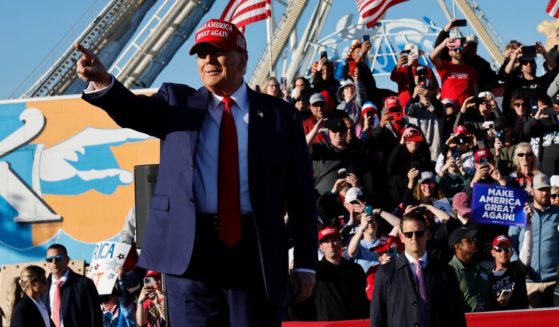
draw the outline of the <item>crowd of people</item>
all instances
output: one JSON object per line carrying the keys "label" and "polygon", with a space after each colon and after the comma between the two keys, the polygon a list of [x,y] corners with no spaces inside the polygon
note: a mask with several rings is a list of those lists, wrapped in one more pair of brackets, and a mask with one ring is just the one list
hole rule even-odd
{"label": "crowd of people", "polygon": [[[334,65],[325,54],[311,66],[310,77],[298,77],[290,83],[270,77],[260,91],[293,104],[300,114],[312,167],[318,228],[316,283],[311,297],[290,303],[285,320],[342,320],[371,318],[375,326],[405,324],[406,313],[399,316],[390,311],[400,308],[407,313],[403,298],[411,298],[421,324],[451,321],[455,325],[465,325],[463,313],[559,306],[559,288],[557,284],[559,262],[559,81],[557,77],[559,58],[557,48],[547,51],[541,44],[527,45],[512,40],[506,47],[505,61],[497,72],[477,53],[478,41],[475,36],[456,37],[456,20],[451,20],[440,33],[433,51],[427,56],[418,45],[407,44],[389,78],[396,83],[394,91],[378,88],[367,61],[371,45],[369,41],[354,40],[348,52],[341,82],[334,77]],[[56,243],[48,248],[46,258],[51,274],[48,278],[39,266],[27,266],[13,284],[11,322],[13,326],[29,326],[31,321],[42,321],[45,326],[164,326],[166,314],[160,274],[154,271],[118,271],[114,291],[109,295],[98,296],[93,283],[68,268],[69,257],[66,248]],[[531,195],[523,208],[527,217],[527,225],[509,227],[501,225],[479,224],[470,221],[472,189],[479,183],[522,188]],[[416,266],[403,272],[413,278],[412,290],[405,290],[409,278],[399,270],[409,262]],[[537,56],[544,58],[545,74],[537,77]],[[420,57],[429,58],[434,68],[420,64]],[[493,94],[503,89],[502,102]],[[289,229],[292,217],[284,218]],[[109,76],[106,83],[114,86]]]}

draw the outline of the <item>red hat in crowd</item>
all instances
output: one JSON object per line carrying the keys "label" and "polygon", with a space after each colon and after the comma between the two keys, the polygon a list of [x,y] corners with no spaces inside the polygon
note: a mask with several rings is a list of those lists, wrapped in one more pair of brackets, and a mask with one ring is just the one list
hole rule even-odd
{"label": "red hat in crowd", "polygon": [[161,279],[159,278],[161,278],[161,274],[158,272],[152,270],[148,270],[146,274],[146,277],[153,277]]}
{"label": "red hat in crowd", "polygon": [[320,243],[324,238],[331,236],[333,236],[341,238],[341,235],[338,229],[334,227],[326,227],[318,232],[318,239]]}
{"label": "red hat in crowd", "polygon": [[394,96],[390,96],[385,99],[384,106],[385,110],[388,111],[393,108],[400,108],[401,110],[401,105],[399,101],[398,97]]}
{"label": "red hat in crowd", "polygon": [[363,105],[361,111],[361,116],[365,116],[368,112],[371,112],[373,115],[377,113],[378,111],[377,107],[370,101],[366,101]]}
{"label": "red hat in crowd", "polygon": [[405,140],[407,142],[422,142],[425,140],[421,131],[414,127],[408,127],[404,130],[403,134],[405,135],[407,134],[408,135]]}
{"label": "red hat in crowd", "polygon": [[474,161],[475,163],[479,163],[481,159],[487,159],[488,161],[492,159],[493,157],[491,153],[487,148],[482,148],[484,149],[478,149],[474,154]]}
{"label": "red hat in crowd", "polygon": [[390,236],[384,236],[380,238],[376,246],[369,250],[374,251],[380,254],[389,251],[391,247],[397,248],[398,245],[397,238],[389,235]]}
{"label": "red hat in crowd", "polygon": [[471,213],[471,203],[469,195],[465,192],[460,192],[455,194],[452,200],[452,204],[453,208],[457,211],[459,215],[464,216],[467,214]]}
{"label": "red hat in crowd", "polygon": [[454,129],[454,134],[457,135],[466,135],[470,134],[469,130],[463,125],[457,125]]}
{"label": "red hat in crowd", "polygon": [[216,19],[211,19],[200,27],[197,31],[195,37],[195,43],[190,50],[188,54],[193,55],[196,51],[199,45],[204,43],[208,43],[218,48],[228,50],[238,50],[246,53],[246,40],[242,32],[232,23]]}
{"label": "red hat in crowd", "polygon": [[504,235],[499,235],[494,238],[492,243],[492,247],[498,246],[499,244],[504,243],[510,248],[512,248],[512,242],[510,238],[508,236]]}

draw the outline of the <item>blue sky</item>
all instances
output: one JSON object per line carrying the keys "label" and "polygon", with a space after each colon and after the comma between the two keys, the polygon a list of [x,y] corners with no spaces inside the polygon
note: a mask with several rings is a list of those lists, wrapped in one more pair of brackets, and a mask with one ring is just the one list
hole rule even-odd
{"label": "blue sky", "polygon": [[[0,43],[2,47],[0,54],[0,100],[19,96],[26,88],[21,89],[22,85],[31,85],[30,81],[40,76],[50,64],[54,62],[76,38],[106,4],[107,0],[26,0],[10,1],[0,1]],[[544,12],[548,0],[476,0],[505,42],[513,38],[529,45],[537,41],[545,41],[545,36],[536,30],[538,24],[544,20],[553,20]],[[194,58],[188,56],[188,50],[192,44],[191,37],[177,53],[171,62],[154,82],[153,87],[159,87],[163,81],[186,83],[198,88],[200,84]],[[446,22],[436,0],[412,0],[389,9],[386,19],[413,18],[420,19],[424,16],[431,18],[438,26],[443,26]],[[249,74],[262,53],[266,40],[264,32],[265,24],[261,22],[248,26],[246,33],[250,57],[248,70]],[[329,20],[322,35],[333,33],[338,18],[343,14],[351,13],[358,14],[353,0],[333,0],[333,6]],[[226,0],[216,0],[213,7],[203,20],[219,16],[226,3]],[[319,0],[310,0],[308,6],[313,7]],[[14,93],[19,88],[20,92]]]}

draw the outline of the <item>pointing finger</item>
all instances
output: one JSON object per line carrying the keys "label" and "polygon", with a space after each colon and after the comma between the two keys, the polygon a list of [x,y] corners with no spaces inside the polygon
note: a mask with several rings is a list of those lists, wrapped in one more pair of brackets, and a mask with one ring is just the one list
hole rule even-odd
{"label": "pointing finger", "polygon": [[87,61],[88,60],[93,59],[95,55],[88,49],[83,46],[79,43],[75,43],[74,46],[76,50],[80,51]]}

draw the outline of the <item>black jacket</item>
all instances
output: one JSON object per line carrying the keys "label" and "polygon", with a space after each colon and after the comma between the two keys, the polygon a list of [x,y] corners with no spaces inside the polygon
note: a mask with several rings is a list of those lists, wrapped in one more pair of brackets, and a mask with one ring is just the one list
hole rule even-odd
{"label": "black jacket", "polygon": [[[61,285],[61,310],[63,314],[62,319],[65,327],[71,327],[75,326],[84,327],[98,327],[103,326],[102,312],[100,306],[99,296],[96,288],[92,280],[84,276],[77,274],[69,269],[68,279]],[[42,295],[41,299],[49,312],[51,312],[50,303],[49,292],[52,282],[52,273],[47,279],[46,287],[47,291]]]}
{"label": "black jacket", "polygon": [[[409,267],[409,262],[403,253],[397,259],[379,267],[377,271],[373,296],[371,304],[371,326],[377,327],[390,326],[413,326],[420,323],[419,301],[414,276]],[[427,292],[427,303],[429,315],[429,327],[446,326],[467,326],[463,309],[463,298],[460,291],[456,275],[447,264],[434,261],[429,258],[425,271],[425,276]]]}
{"label": "black jacket", "polygon": [[53,327],[55,326],[51,319],[50,325],[46,326],[39,310],[33,302],[33,301],[30,297],[25,295],[16,305],[13,310],[10,323],[10,327]]}

